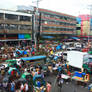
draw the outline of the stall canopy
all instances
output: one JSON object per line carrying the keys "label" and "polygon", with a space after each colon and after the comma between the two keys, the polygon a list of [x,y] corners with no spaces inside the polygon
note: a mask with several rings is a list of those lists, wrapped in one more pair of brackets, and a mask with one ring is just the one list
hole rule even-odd
{"label": "stall canopy", "polygon": [[34,56],[30,57],[27,57],[21,58],[21,60],[26,61],[36,60],[41,59],[45,59],[47,57],[45,56]]}
{"label": "stall canopy", "polygon": [[46,39],[54,38],[54,36],[42,36],[42,38],[48,38]]}
{"label": "stall canopy", "polygon": [[71,37],[71,39],[77,40],[81,40],[77,37]]}
{"label": "stall canopy", "polygon": [[24,34],[18,34],[18,39],[24,39],[24,37],[25,39]]}
{"label": "stall canopy", "polygon": [[61,45],[58,45],[56,48],[56,50],[60,50],[61,49]]}
{"label": "stall canopy", "polygon": [[30,39],[31,38],[30,34],[26,34],[24,35],[25,39]]}

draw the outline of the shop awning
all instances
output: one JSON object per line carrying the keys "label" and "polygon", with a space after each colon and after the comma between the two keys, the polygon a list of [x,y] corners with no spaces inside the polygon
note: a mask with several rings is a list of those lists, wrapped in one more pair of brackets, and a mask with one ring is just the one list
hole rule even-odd
{"label": "shop awning", "polygon": [[42,36],[42,38],[48,38],[46,39],[50,38],[48,39],[53,38],[54,38],[54,36]]}
{"label": "shop awning", "polygon": [[21,58],[21,60],[26,61],[37,60],[41,59],[45,59],[47,57],[43,55],[44,56],[37,56],[27,57]]}
{"label": "shop awning", "polygon": [[80,38],[76,37],[71,37],[71,39],[78,40],[80,40]]}

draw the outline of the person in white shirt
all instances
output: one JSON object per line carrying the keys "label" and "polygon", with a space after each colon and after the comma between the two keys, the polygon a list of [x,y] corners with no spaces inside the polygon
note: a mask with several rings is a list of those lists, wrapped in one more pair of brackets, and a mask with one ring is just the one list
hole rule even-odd
{"label": "person in white shirt", "polygon": [[24,86],[25,90],[24,88],[25,92],[28,92],[29,88],[27,83],[25,83]]}

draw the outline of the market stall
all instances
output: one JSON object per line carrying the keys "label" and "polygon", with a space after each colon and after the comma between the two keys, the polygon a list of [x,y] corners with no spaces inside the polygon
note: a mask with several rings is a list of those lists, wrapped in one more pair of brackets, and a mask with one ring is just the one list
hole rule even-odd
{"label": "market stall", "polygon": [[83,86],[87,85],[87,84],[89,81],[89,74],[84,73],[80,72],[75,72],[73,78],[72,76],[72,80],[75,80],[76,81],[78,85],[82,85]]}

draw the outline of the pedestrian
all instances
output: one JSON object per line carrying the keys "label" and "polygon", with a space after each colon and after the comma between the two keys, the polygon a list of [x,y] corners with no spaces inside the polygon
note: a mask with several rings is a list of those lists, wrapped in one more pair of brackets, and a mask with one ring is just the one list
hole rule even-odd
{"label": "pedestrian", "polygon": [[47,82],[46,89],[47,87],[47,92],[51,92],[51,82]]}
{"label": "pedestrian", "polygon": [[27,83],[24,84],[23,92],[28,92],[29,88]]}
{"label": "pedestrian", "polygon": [[24,86],[22,82],[20,86],[20,91],[23,92],[23,91]]}
{"label": "pedestrian", "polygon": [[8,82],[3,82],[3,87],[7,92],[8,90]]}
{"label": "pedestrian", "polygon": [[63,83],[63,79],[61,77],[58,82],[58,86],[60,87],[61,90]]}
{"label": "pedestrian", "polygon": [[15,92],[15,82],[13,80],[10,86],[10,92]]}
{"label": "pedestrian", "polygon": [[21,84],[22,83],[18,82],[16,84],[16,91],[14,92],[21,92],[20,88]]}

